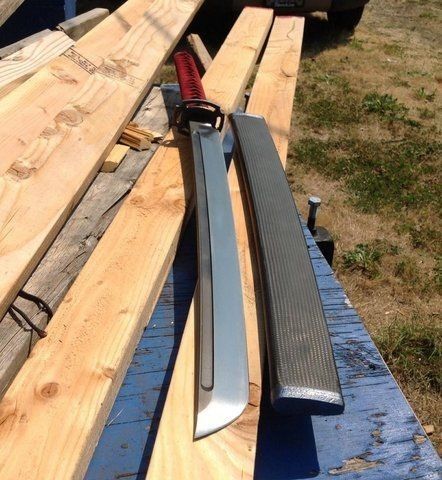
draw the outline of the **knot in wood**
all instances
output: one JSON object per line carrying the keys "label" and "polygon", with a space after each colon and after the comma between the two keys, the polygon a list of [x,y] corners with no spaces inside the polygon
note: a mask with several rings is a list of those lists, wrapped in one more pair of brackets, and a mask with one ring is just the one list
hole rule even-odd
{"label": "knot in wood", "polygon": [[60,391],[60,387],[58,383],[54,382],[48,382],[41,387],[39,393],[41,397],[46,398],[52,398],[56,396],[59,392]]}
{"label": "knot in wood", "polygon": [[66,108],[59,113],[55,118],[56,123],[62,123],[69,126],[76,126],[82,123],[83,119],[83,115],[75,108]]}

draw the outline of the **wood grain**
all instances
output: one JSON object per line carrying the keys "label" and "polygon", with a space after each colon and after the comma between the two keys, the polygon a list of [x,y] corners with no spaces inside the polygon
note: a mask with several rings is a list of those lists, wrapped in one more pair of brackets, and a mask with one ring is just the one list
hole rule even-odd
{"label": "wood grain", "polygon": [[[100,172],[24,287],[25,291],[34,293],[46,300],[55,311],[116,214],[123,201],[131,189],[158,146],[154,144],[149,152],[130,151],[118,169],[111,175]],[[0,399],[3,394],[25,361],[39,337],[25,324],[19,325],[7,314],[0,322]],[[157,131],[164,135],[169,130],[169,119],[173,108],[179,101],[179,89],[166,86],[154,87],[135,117],[136,122],[140,125]],[[14,303],[26,312],[40,328],[46,328],[46,315],[40,314],[36,306],[17,298]]]}
{"label": "wood grain", "polygon": [[[241,268],[247,335],[250,387],[250,397],[248,406],[240,418],[224,429],[198,441],[193,441],[194,415],[194,309],[191,308],[185,329],[163,412],[147,476],[151,480],[159,478],[202,479],[253,479],[262,379],[263,346],[258,284],[254,276],[256,262],[249,241],[247,203],[243,201],[243,191],[237,175],[237,170],[233,164],[229,171],[229,180]],[[285,163],[293,102],[302,43],[304,20],[300,18],[286,17],[276,17],[274,24],[255,82],[247,109],[249,113],[262,115],[266,117],[281,159]],[[173,457],[173,461],[166,460]]]}
{"label": "wood grain", "polygon": [[187,36],[187,40],[190,46],[194,51],[204,70],[207,71],[212,61],[212,58],[206,48],[199,35],[197,34],[190,34]]}
{"label": "wood grain", "polygon": [[107,173],[111,173],[115,171],[118,167],[125,156],[129,150],[129,146],[118,144],[116,144],[113,148],[108,156],[103,163],[102,168],[101,166],[101,171]]}
{"label": "wood grain", "polygon": [[[159,148],[57,311],[48,328],[48,336],[37,344],[0,404],[0,476],[1,480],[80,478],[84,473],[143,328],[155,305],[175,253],[186,211],[192,195],[191,186],[192,181],[189,139],[171,134]],[[218,102],[228,113],[237,108],[271,24],[272,11],[260,9],[245,9],[203,80],[208,99]],[[179,7],[171,10],[175,19],[185,4],[181,1]],[[227,61],[238,56],[242,56],[242,62]],[[156,20],[164,19],[167,14],[163,12]]]}
{"label": "wood grain", "polygon": [[124,36],[148,11],[153,0],[130,0],[79,40],[74,49],[70,49],[63,55],[53,60],[28,80],[0,100],[0,148],[2,152],[0,159],[0,175],[4,174],[10,166],[29,146],[66,105],[81,89],[90,78],[92,73],[100,67],[111,52]]}
{"label": "wood grain", "polygon": [[22,39],[14,43],[1,48],[0,49],[0,59],[3,59],[42,38],[50,34],[52,30],[46,29],[29,36]]}
{"label": "wood grain", "polygon": [[125,126],[153,82],[159,71],[204,0],[156,0],[151,6],[148,16],[142,18],[125,36],[102,66],[88,80],[82,89],[45,129],[42,133],[12,165],[0,179],[0,315],[4,314],[19,290],[29,276],[80,198],[116,142]]}
{"label": "wood grain", "polygon": [[57,28],[74,40],[79,40],[83,36],[107,17],[109,16],[109,10],[102,8],[94,8],[84,13],[60,23]]}
{"label": "wood grain", "polygon": [[14,13],[23,2],[25,0],[0,0],[0,26],[4,24],[9,17]]}
{"label": "wood grain", "polygon": [[69,48],[73,46],[75,42],[63,32],[58,31],[54,31],[22,49],[0,61],[0,99],[26,80],[36,71],[63,53]]}

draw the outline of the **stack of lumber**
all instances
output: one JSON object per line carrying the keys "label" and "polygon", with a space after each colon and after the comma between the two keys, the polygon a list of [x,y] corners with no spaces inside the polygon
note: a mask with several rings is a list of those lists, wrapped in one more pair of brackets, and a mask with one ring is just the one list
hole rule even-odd
{"label": "stack of lumber", "polygon": [[[0,478],[80,478],[84,472],[142,330],[152,311],[175,253],[182,228],[193,202],[191,157],[188,140],[171,131],[156,152],[58,309],[47,330],[48,336],[39,342],[0,403]],[[8,232],[1,240],[0,265],[7,275],[1,282],[3,303],[21,283],[56,233],[73,204],[84,189],[121,131],[147,86],[156,69],[184,29],[201,2],[179,2],[157,0],[124,41],[97,70],[45,131],[47,138],[49,129],[57,130],[41,145],[42,138],[14,162],[4,177],[6,196],[0,202]],[[203,82],[208,98],[220,104],[227,114],[238,107],[272,23],[272,10],[250,9],[244,10],[204,77]],[[30,201],[45,197],[44,209],[31,208]],[[7,235],[20,235],[23,239],[12,248]],[[30,225],[30,233],[17,230],[24,220]],[[155,53],[145,45],[151,41],[155,42]],[[112,75],[116,69],[119,73],[117,81]],[[26,216],[33,210],[33,222]],[[166,27],[170,35],[160,34]],[[12,212],[19,213],[20,221]]]}
{"label": "stack of lumber", "polygon": [[126,145],[140,151],[150,149],[152,142],[160,140],[162,136],[155,132],[152,132],[144,128],[140,128],[138,124],[134,122],[130,122],[126,127],[123,132],[121,136],[119,141],[125,145]]}
{"label": "stack of lumber", "polygon": [[[124,127],[151,86],[162,65],[169,55],[203,1],[155,0],[153,4],[137,8],[138,20],[118,43],[110,42],[109,38],[115,39],[115,33],[112,29],[107,39],[113,46],[98,68],[94,62],[71,49],[61,58],[68,64],[54,66],[52,62],[0,102],[0,113],[5,102],[5,110],[10,110],[10,96],[18,104],[13,110],[20,109],[22,104],[29,104],[29,91],[37,82],[38,101],[30,103],[38,112],[35,119],[28,110],[21,123],[35,125],[24,135],[20,135],[24,125],[18,124],[11,136],[18,140],[3,158],[3,174],[0,204],[0,316],[4,313],[56,235],[118,139]],[[85,81],[78,91],[76,75],[79,71]],[[35,208],[35,198],[46,198],[43,206]],[[2,114],[1,118],[8,118],[6,129],[10,132],[10,117]],[[44,94],[40,96],[42,83],[46,84]],[[97,26],[101,28],[112,16]]]}
{"label": "stack of lumber", "polygon": [[[90,75],[81,65],[74,63],[64,55],[53,60],[47,54],[48,68],[41,70],[22,86],[16,89],[0,101],[0,144],[4,153],[0,159],[0,173],[4,173],[15,158],[23,152],[28,144],[42,132],[49,121],[55,117],[65,103],[79,90]],[[148,0],[130,0],[124,4],[113,14],[78,41],[74,49],[68,51],[69,56],[75,54],[84,59],[87,67],[87,57],[98,66],[104,57],[109,54],[112,43],[107,38],[117,41],[124,36],[147,10],[152,2]],[[0,323],[0,395],[25,359],[35,339],[35,335],[14,322],[8,314]],[[35,52],[40,51],[37,47],[43,38],[53,35],[48,29],[2,49],[0,53],[1,58],[20,54],[20,49],[33,48]],[[54,282],[56,294],[47,289],[51,282],[42,282],[46,274],[41,274],[40,282],[28,282],[25,287],[34,292],[41,292],[45,298],[59,298],[65,282]],[[70,28],[76,25],[84,30],[84,25],[78,19],[70,21]],[[33,319],[40,327],[44,327],[44,317],[40,315]],[[33,317],[37,312],[26,305],[19,304]],[[61,249],[53,256],[60,260]],[[65,266],[67,272],[72,271],[69,262]],[[71,261],[73,265],[79,264],[75,257]],[[113,155],[111,160],[113,164],[116,157]],[[93,59],[93,53],[99,61]],[[0,200],[4,192],[0,191]],[[158,108],[153,109],[158,113]],[[67,250],[72,251],[73,247]]]}

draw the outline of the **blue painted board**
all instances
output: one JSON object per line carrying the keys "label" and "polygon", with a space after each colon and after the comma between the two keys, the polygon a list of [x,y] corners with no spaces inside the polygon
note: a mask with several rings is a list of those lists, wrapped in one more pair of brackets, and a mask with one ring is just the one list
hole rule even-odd
{"label": "blue painted board", "polygon": [[[324,306],[346,405],[344,414],[333,417],[280,417],[272,411],[268,401],[268,384],[266,378],[259,427],[255,471],[255,480],[289,480],[315,478],[321,479],[408,480],[414,479],[439,480],[442,476],[441,462],[439,458],[372,341],[356,311],[352,307],[339,283],[314,243],[307,229],[305,233]],[[95,452],[86,476],[87,480],[144,479],[148,465],[181,337],[195,286],[195,247],[194,224],[190,223],[185,233],[172,268],[151,320],[144,332]]]}

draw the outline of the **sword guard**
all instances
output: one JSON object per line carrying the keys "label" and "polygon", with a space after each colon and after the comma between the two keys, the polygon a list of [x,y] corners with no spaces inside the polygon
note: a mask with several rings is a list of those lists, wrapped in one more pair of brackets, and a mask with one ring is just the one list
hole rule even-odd
{"label": "sword guard", "polygon": [[225,116],[222,112],[220,106],[214,103],[204,99],[190,99],[186,100],[183,100],[181,105],[177,105],[175,109],[172,121],[172,125],[176,127],[181,134],[190,135],[189,123],[190,121],[207,124],[220,131],[222,130],[224,123]]}

